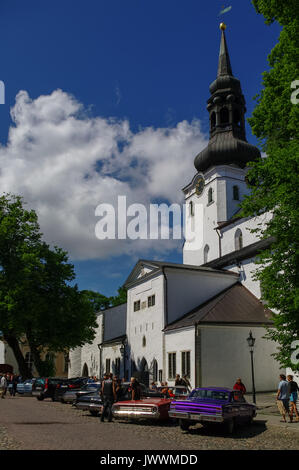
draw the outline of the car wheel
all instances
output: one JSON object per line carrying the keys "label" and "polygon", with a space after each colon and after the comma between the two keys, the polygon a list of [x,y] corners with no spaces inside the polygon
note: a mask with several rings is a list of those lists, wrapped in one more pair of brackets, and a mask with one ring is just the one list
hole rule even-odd
{"label": "car wheel", "polygon": [[235,428],[235,423],[233,419],[232,419],[228,421],[227,420],[226,426],[226,430],[228,434],[232,434],[234,432]]}
{"label": "car wheel", "polygon": [[38,397],[37,398],[38,401],[41,401],[45,398],[42,396]]}
{"label": "car wheel", "polygon": [[99,414],[99,412],[95,410],[89,410],[90,414],[93,416],[98,416]]}
{"label": "car wheel", "polygon": [[180,427],[182,430],[187,431],[188,431],[190,426],[190,422],[189,422],[185,420],[180,419],[179,421]]}

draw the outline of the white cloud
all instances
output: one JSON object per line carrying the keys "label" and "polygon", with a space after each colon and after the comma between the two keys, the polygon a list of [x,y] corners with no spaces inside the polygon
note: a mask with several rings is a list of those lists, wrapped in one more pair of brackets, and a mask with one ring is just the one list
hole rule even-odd
{"label": "white cloud", "polygon": [[51,94],[32,100],[25,91],[19,91],[11,115],[15,125],[10,128],[7,145],[0,148],[0,183],[2,192],[10,192],[22,195],[29,205],[37,211],[42,231],[47,241],[62,247],[68,251],[73,259],[84,259],[101,258],[125,253],[143,256],[162,252],[164,257],[166,251],[182,245],[176,241],[141,241],[111,240],[99,241],[95,236],[95,207],[101,203],[116,203],[118,195],[126,195],[129,204],[134,202],[148,204],[154,200],[161,198],[174,202],[182,202],[181,187],[188,183],[194,174],[193,158],[208,142],[200,129],[200,123],[183,121],[173,128],[144,128],[133,134],[128,121],[88,116],[83,107],[74,97],[60,90],[56,90]]}

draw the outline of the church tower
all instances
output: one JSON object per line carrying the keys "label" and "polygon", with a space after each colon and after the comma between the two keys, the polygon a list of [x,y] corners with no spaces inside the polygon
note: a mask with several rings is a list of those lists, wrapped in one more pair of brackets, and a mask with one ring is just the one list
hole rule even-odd
{"label": "church tower", "polygon": [[191,264],[200,265],[219,257],[217,227],[219,223],[229,221],[238,210],[240,201],[249,192],[245,181],[247,163],[261,158],[259,149],[246,141],[245,120],[246,106],[240,82],[233,74],[225,34],[226,24],[220,23],[221,37],[217,77],[210,86],[210,97],[207,102],[207,108],[210,118],[210,136],[208,146],[195,157],[194,164],[197,172],[190,184],[183,188],[186,206],[185,223],[185,241],[183,253],[183,264]]}

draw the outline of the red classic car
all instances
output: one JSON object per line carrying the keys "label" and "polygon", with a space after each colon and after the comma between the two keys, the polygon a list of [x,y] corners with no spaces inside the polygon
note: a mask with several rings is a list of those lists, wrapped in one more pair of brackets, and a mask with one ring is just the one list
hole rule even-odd
{"label": "red classic car", "polygon": [[164,386],[162,394],[162,390],[158,390],[156,394],[161,396],[143,397],[139,400],[129,400],[116,402],[112,408],[113,416],[116,418],[145,419],[165,420],[169,418],[168,413],[172,401],[176,399],[183,400],[188,397],[189,393],[186,387],[180,387],[166,387],[166,391]]}

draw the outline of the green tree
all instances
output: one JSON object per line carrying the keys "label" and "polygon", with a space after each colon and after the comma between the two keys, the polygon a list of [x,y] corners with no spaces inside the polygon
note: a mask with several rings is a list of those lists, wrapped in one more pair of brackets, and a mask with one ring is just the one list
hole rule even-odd
{"label": "green tree", "polygon": [[281,312],[274,316],[274,329],[268,329],[267,337],[279,343],[278,353],[275,355],[282,366],[290,366],[294,369],[299,368],[299,364],[291,364],[292,342],[299,337],[299,249],[298,245],[299,235],[299,150],[298,139],[299,117],[299,106],[291,102],[291,95],[294,91],[291,87],[294,82],[299,79],[299,50],[298,45],[299,29],[298,0],[252,0],[257,12],[264,15],[267,24],[277,21],[282,27],[278,42],[268,57],[270,69],[263,73],[263,88],[257,99],[258,103],[249,122],[267,157],[258,162],[252,163],[248,175],[248,182],[252,193],[242,202],[243,216],[255,216],[270,211],[273,216],[267,224],[256,229],[261,238],[273,237],[274,241],[269,249],[262,252],[257,259],[258,266],[256,277],[260,282],[263,295],[268,307]]}
{"label": "green tree", "polygon": [[57,352],[80,346],[87,342],[92,342],[95,334],[96,318],[92,304],[84,294],[69,284],[75,279],[74,266],[68,262],[68,257],[66,252],[56,247],[52,249],[42,240],[35,211],[25,211],[21,197],[10,195],[4,195],[0,199],[0,328],[6,341],[13,350],[21,373],[25,377],[31,376],[26,365],[19,344],[20,339],[26,337],[30,347],[36,369],[40,375],[44,375],[50,366],[49,361],[42,361],[41,357],[43,352],[48,351]]}

